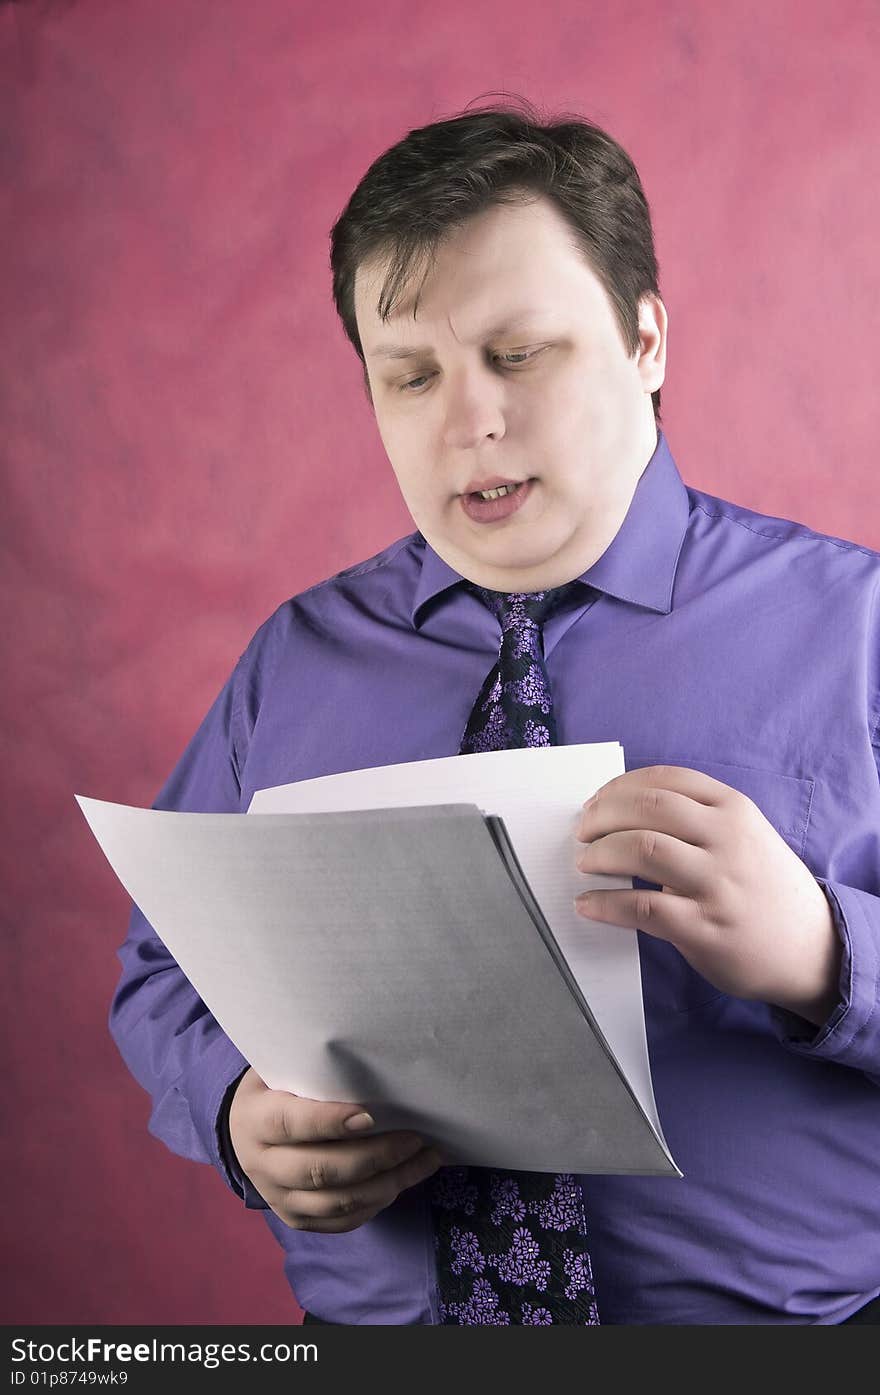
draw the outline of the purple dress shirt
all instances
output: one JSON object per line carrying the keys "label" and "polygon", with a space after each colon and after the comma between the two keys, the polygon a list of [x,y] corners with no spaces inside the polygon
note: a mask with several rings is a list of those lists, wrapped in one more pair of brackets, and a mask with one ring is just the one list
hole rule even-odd
{"label": "purple dress shirt", "polygon": [[[880,780],[880,614],[877,607],[880,554],[685,487],[662,432],[617,536],[545,628],[545,650],[561,744],[620,740],[628,769],[664,763],[697,768],[750,796],[824,887],[844,946],[839,1005],[820,1028],[775,1008],[721,994],[667,944],[639,932],[648,1041],[655,1096],[665,1135],[685,1178],[583,1176],[589,1239],[602,1324],[838,1324],[880,1293]],[[157,809],[243,812],[259,788],[342,771],[454,755],[476,694],[498,653],[499,622],[417,532],[286,602],[259,628],[156,801]],[[286,1275],[299,1303],[325,1320],[350,1324],[437,1323],[437,1293],[426,1183],[403,1192],[393,1205],[353,1232],[323,1234],[286,1228],[238,1171],[224,1141],[223,1098],[248,1064],[217,1024],[143,916],[133,909],[110,1028],[128,1067],[154,1100],[149,1129],[179,1155],[213,1163],[247,1206],[260,1208],[283,1250]]]}

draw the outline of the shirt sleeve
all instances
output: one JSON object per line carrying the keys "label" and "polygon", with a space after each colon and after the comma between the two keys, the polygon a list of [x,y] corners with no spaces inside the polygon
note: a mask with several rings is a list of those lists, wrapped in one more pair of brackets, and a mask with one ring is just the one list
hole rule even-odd
{"label": "shirt sleeve", "polygon": [[861,1070],[880,1087],[880,1015],[878,1011],[878,982],[880,978],[880,897],[850,886],[817,878],[830,904],[836,929],[843,945],[840,975],[840,994],[837,1005],[826,1022],[818,1027],[791,1013],[775,1007],[772,1012],[783,1045],[801,1055]]}
{"label": "shirt sleeve", "polygon": [[[122,971],[110,1008],[108,1028],[131,1073],[153,1099],[148,1130],[174,1152],[190,1159],[213,1164],[228,1185],[252,1209],[266,1209],[266,1203],[243,1174],[235,1158],[228,1132],[228,1109],[233,1089],[249,1064],[221,1028],[138,907],[133,906],[126,940],[119,952]],[[248,732],[239,695],[245,673],[246,653],[224,686],[152,807],[159,809],[208,812],[241,812],[242,743]]]}
{"label": "shirt sleeve", "polygon": [[[772,1016],[783,1045],[794,1052],[817,1060],[836,1063],[863,1071],[872,1082],[880,1086],[880,895],[865,889],[817,877],[831,908],[836,930],[843,946],[840,973],[838,1002],[828,1020],[819,1027],[781,1009],[772,1008]],[[880,723],[875,720],[873,750],[875,763],[880,780],[880,751],[877,740]]]}

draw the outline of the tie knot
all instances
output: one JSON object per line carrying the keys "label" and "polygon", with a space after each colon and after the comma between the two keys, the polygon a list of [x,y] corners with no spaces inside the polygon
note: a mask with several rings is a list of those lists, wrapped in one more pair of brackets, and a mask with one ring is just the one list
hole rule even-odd
{"label": "tie knot", "polygon": [[505,632],[511,629],[522,630],[529,627],[540,628],[550,612],[564,595],[572,589],[573,582],[566,585],[532,593],[509,593],[495,591],[480,587],[471,588],[496,616]]}

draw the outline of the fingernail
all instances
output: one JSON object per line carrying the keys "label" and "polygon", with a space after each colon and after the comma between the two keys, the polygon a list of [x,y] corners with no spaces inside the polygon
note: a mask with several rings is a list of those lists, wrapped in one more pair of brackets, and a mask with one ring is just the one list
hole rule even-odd
{"label": "fingernail", "polygon": [[361,1112],[345,1120],[345,1129],[352,1131],[363,1131],[373,1126],[375,1121],[369,1113],[365,1112]]}

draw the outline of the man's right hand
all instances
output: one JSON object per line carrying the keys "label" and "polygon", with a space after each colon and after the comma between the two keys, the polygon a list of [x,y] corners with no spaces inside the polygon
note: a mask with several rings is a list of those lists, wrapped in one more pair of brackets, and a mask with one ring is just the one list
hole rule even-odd
{"label": "man's right hand", "polygon": [[232,1098],[229,1116],[230,1137],[240,1166],[275,1214],[291,1228],[329,1233],[353,1231],[392,1203],[400,1192],[428,1178],[444,1161],[436,1149],[425,1147],[419,1135],[402,1130],[371,1134],[345,1126],[347,1121],[370,1119],[356,1105],[312,1100],[269,1088],[251,1067],[243,1075]]}

